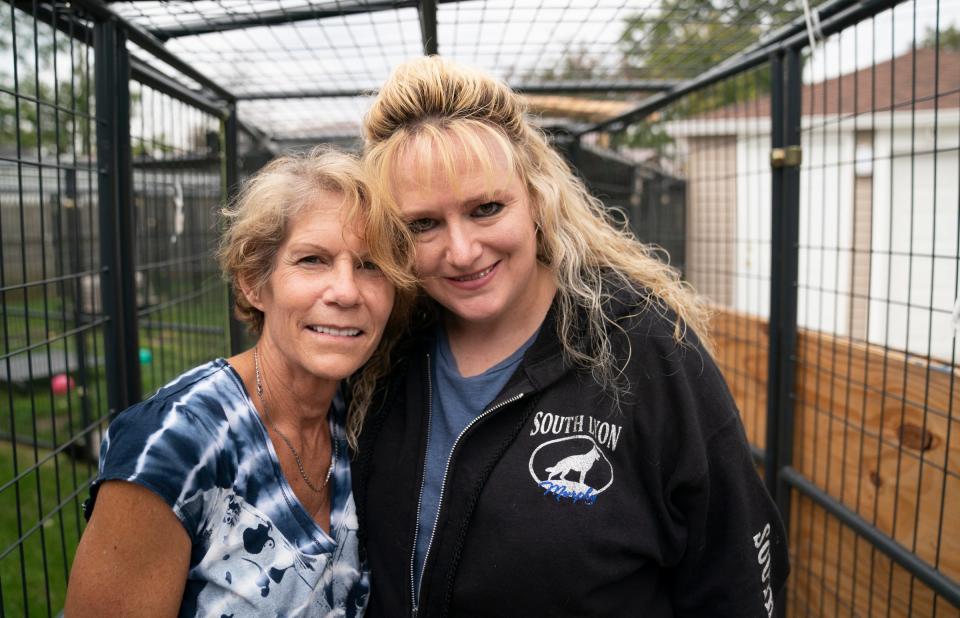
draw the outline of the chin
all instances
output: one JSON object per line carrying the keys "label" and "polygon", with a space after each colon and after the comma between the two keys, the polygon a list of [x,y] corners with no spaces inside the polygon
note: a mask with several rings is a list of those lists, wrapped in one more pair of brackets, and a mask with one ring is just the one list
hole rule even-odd
{"label": "chin", "polygon": [[347,378],[364,364],[359,359],[351,359],[339,362],[335,361],[331,361],[311,364],[308,368],[311,373],[317,377],[325,379],[339,381]]}
{"label": "chin", "polygon": [[459,319],[471,323],[483,323],[496,321],[506,315],[506,311],[502,307],[478,306],[461,306],[446,307],[447,311],[454,315]]}

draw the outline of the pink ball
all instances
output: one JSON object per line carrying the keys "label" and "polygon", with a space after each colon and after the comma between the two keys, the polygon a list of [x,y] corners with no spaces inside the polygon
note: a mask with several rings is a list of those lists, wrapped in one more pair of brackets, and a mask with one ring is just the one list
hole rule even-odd
{"label": "pink ball", "polygon": [[75,387],[75,383],[72,377],[64,373],[60,373],[53,376],[51,380],[51,390],[56,395],[64,395]]}

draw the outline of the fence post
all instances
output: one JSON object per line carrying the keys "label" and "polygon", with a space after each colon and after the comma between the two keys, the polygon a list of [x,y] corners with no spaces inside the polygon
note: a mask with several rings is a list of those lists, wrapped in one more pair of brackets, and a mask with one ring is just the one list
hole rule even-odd
{"label": "fence post", "polygon": [[[772,249],[769,336],[766,448],[764,463],[766,485],[773,496],[789,533],[790,525],[790,487],[780,477],[781,470],[792,463],[794,428],[794,379],[796,354],[799,229],[800,120],[801,86],[799,54],[795,48],[784,52],[778,51],[771,56],[771,159]],[[777,601],[779,616],[786,616],[784,592]]]}
{"label": "fence post", "polygon": [[94,27],[98,185],[101,261],[101,304],[106,320],[104,325],[106,381],[110,414],[113,415],[141,399],[141,381],[138,344],[134,240],[135,236],[135,215],[132,199],[132,173],[130,143],[130,128],[129,55],[126,48],[126,36],[113,19],[96,22]]}
{"label": "fence post", "polygon": [[[223,175],[225,187],[223,193],[228,204],[234,199],[239,189],[240,175],[238,144],[238,131],[239,127],[236,100],[228,102],[223,123],[224,139],[224,171]],[[234,313],[234,293],[231,285],[227,288],[229,345],[231,354],[235,355],[245,350],[250,344],[245,325],[237,319]]]}

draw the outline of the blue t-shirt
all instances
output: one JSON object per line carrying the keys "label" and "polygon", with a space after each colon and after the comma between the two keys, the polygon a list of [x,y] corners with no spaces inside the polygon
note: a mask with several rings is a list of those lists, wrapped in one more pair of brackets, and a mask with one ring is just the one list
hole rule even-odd
{"label": "blue t-shirt", "polygon": [[510,356],[479,375],[468,377],[461,376],[450,348],[445,329],[439,327],[432,359],[432,397],[423,485],[421,495],[415,555],[415,567],[416,585],[418,590],[426,553],[438,514],[441,488],[449,457],[458,436],[471,422],[483,412],[505,385],[521,361],[524,353],[536,339],[537,332]]}
{"label": "blue t-shirt", "polygon": [[147,400],[123,412],[110,426],[101,447],[100,473],[92,492],[105,480],[122,480],[142,485],[165,499],[193,542],[180,616],[293,616],[362,616],[369,590],[368,572],[360,562],[355,507],[352,491],[342,405],[334,404],[330,416],[331,433],[337,458],[332,476],[330,534],[325,533],[301,504],[283,475],[271,440],[237,372],[222,358],[184,373]]}

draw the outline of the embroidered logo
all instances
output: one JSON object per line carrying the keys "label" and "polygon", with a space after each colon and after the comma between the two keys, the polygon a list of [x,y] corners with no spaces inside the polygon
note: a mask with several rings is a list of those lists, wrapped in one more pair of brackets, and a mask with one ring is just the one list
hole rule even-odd
{"label": "embroidered logo", "polygon": [[595,504],[598,495],[610,487],[613,482],[613,468],[600,446],[588,435],[572,435],[542,443],[533,452],[529,461],[529,470],[532,478],[543,491],[544,495],[552,497],[558,501],[567,501],[589,505]]}
{"label": "embroidered logo", "polygon": [[586,474],[593,466],[594,462],[600,459],[600,454],[595,445],[588,453],[581,455],[575,455],[569,456],[561,460],[554,466],[545,469],[549,474],[547,480],[553,480],[556,475],[561,480],[568,480],[564,477],[571,471],[579,472],[579,484],[584,484]]}

